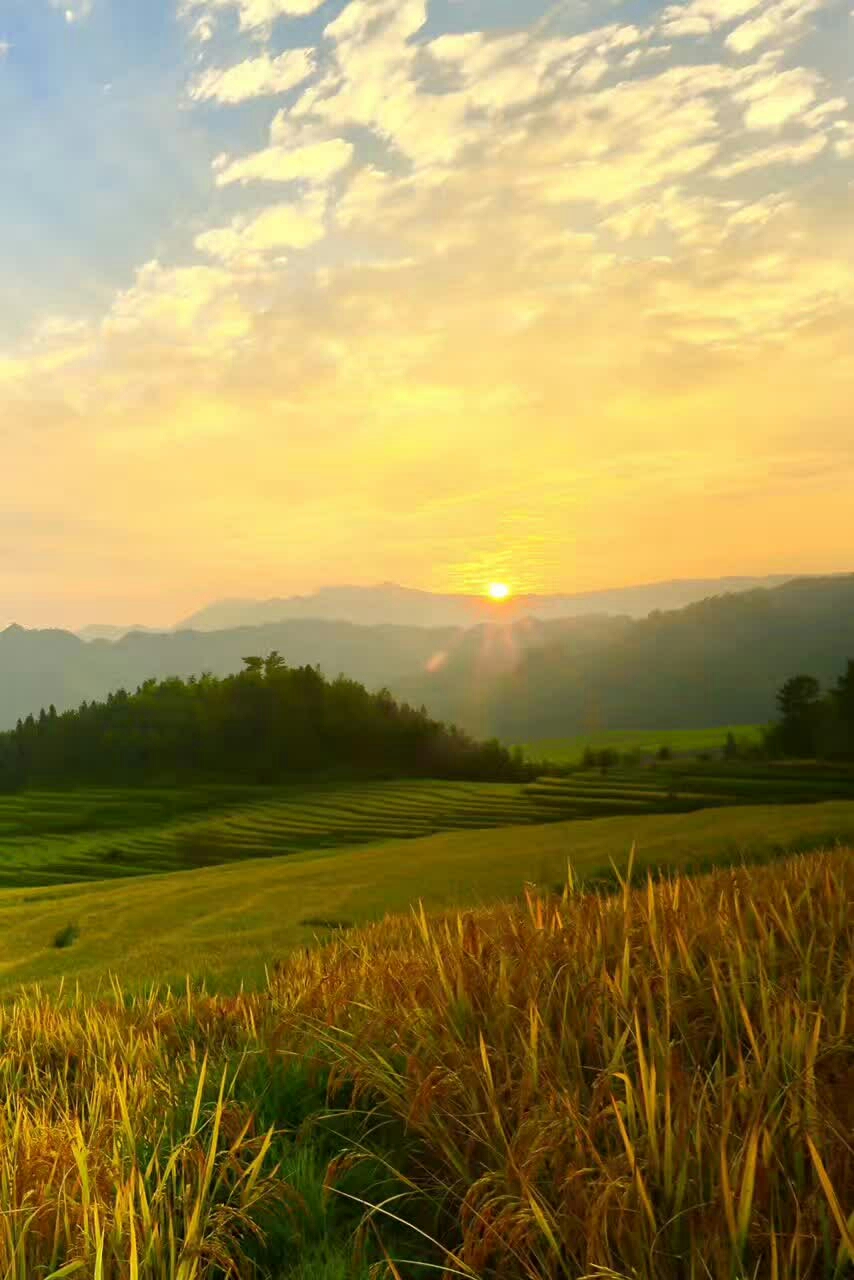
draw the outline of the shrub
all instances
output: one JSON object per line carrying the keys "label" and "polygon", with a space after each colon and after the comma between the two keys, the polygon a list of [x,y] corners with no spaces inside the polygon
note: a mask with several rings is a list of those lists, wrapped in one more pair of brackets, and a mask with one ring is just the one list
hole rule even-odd
{"label": "shrub", "polygon": [[56,933],[53,940],[53,946],[58,949],[66,949],[72,946],[79,936],[79,929],[70,923]]}

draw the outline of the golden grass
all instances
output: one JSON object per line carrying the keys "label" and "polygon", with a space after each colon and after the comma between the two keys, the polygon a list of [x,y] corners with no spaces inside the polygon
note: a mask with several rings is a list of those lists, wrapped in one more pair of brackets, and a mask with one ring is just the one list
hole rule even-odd
{"label": "golden grass", "polygon": [[[353,1086],[353,1107],[365,1113],[364,1145],[381,1119],[396,1118],[411,1135],[403,1174],[434,1209],[451,1270],[474,1276],[534,1280],[629,1277],[635,1280],[807,1280],[848,1275],[854,1256],[854,1068],[852,955],[854,858],[840,851],[693,879],[680,877],[607,896],[576,893],[454,916],[396,918],[285,960],[263,993],[218,999],[188,993],[61,1005],[34,994],[0,1010],[0,1279],[65,1276],[175,1280],[276,1274],[249,1261],[266,1209],[294,1203],[294,1190],[272,1156],[280,1136],[265,1132],[241,1082],[247,1066],[302,1055],[332,1066],[333,1082]],[[389,1273],[428,1274],[396,1262]]]}
{"label": "golden grass", "polygon": [[440,920],[399,920],[288,961],[278,977],[278,1000],[324,1044],[341,1078],[355,1080],[361,1096],[402,1118],[424,1142],[424,1187],[445,1201],[456,1222],[455,1254],[474,1274],[551,1278],[589,1275],[730,1280],[741,1275],[789,1280],[846,1274],[854,1258],[854,1040],[852,1036],[852,857],[836,852],[763,868],[725,871],[697,880],[678,878],[608,897],[567,893],[561,902],[530,897],[524,911],[512,906]]}

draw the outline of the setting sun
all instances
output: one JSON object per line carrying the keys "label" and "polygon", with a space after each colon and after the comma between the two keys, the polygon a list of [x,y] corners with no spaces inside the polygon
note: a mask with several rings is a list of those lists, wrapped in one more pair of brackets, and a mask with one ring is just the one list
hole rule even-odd
{"label": "setting sun", "polygon": [[488,593],[491,599],[495,601],[504,601],[510,596],[510,588],[505,583],[491,583]]}

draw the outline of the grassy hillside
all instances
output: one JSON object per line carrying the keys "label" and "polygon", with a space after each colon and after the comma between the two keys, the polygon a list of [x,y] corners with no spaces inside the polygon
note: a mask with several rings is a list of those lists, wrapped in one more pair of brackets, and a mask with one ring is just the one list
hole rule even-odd
{"label": "grassy hillside", "polygon": [[562,778],[544,778],[525,784],[442,782],[426,780],[309,784],[281,787],[87,788],[65,791],[39,790],[0,796],[0,887],[51,885],[192,869],[232,861],[427,836],[439,832],[537,824],[574,818],[684,811],[737,804],[789,803],[854,798],[854,770],[799,767],[699,765],[679,761],[651,768],[577,772]]}
{"label": "grassy hillside", "polygon": [[[790,1280],[844,1280],[854,1259],[851,1058],[850,995],[854,858],[841,851],[614,894],[538,897],[452,918],[403,917],[316,951],[295,951],[264,991],[224,1000],[178,993],[172,998],[85,1000],[66,1008],[31,996],[0,1010],[0,1274],[14,1280],[80,1278],[160,1280],[411,1280],[428,1273],[511,1280],[728,1280],[746,1276]],[[193,930],[191,898],[158,928],[154,902],[168,914],[168,887],[216,886],[224,947],[232,943],[232,912],[246,866],[66,894],[111,893],[114,908],[153,891],[147,918],[126,911],[121,923],[138,936],[154,927],[151,955],[170,927]],[[643,820],[680,860],[704,843],[694,825],[717,823],[716,849],[728,823],[767,842],[774,822],[797,815],[741,811]],[[537,863],[531,838],[584,840],[579,826],[491,834],[497,854],[477,861],[486,894],[515,883]],[[386,850],[253,866],[262,877],[328,868],[330,892],[348,858],[354,899],[376,880]],[[257,909],[289,911],[309,886],[292,880],[267,884]],[[444,899],[454,896],[448,873],[476,837],[444,836],[455,855],[430,860]],[[4,897],[2,934],[34,905],[21,893]],[[590,857],[600,831],[627,840],[627,820],[587,825]],[[568,850],[553,848],[553,873]],[[392,877],[402,858],[383,866]]]}
{"label": "grassy hillside", "polygon": [[43,790],[0,797],[0,886],[55,884],[190,869],[229,861],[430,835],[437,831],[538,823],[575,813],[571,801],[553,803],[519,785],[417,781],[317,784],[281,788],[243,787],[137,789],[91,788],[60,792]]}
{"label": "grassy hillside", "polygon": [[665,746],[675,754],[695,754],[703,752],[721,752],[728,734],[732,733],[739,743],[758,744],[761,740],[761,728],[756,725],[734,725],[720,728],[664,730],[618,729],[587,733],[561,738],[549,738],[521,744],[527,760],[546,761],[561,764],[580,764],[586,747],[598,751],[610,749],[622,754],[636,751],[645,754],[653,754]]}
{"label": "grassy hillside", "polygon": [[[568,860],[584,876],[608,869],[611,859],[623,866],[634,843],[639,865],[704,866],[721,859],[761,858],[788,850],[831,846],[840,839],[854,843],[854,802],[837,802],[809,806],[722,808],[687,814],[633,815],[492,830],[451,832],[416,841],[392,840],[347,849],[303,851],[288,857],[249,861],[174,874],[0,892],[0,993],[8,994],[24,983],[39,982],[54,988],[62,978],[92,989],[112,972],[131,988],[164,981],[182,986],[186,975],[208,979],[215,990],[235,990],[243,980],[256,985],[264,981],[264,968],[295,948],[329,936],[335,924],[365,923],[391,912],[404,912],[421,899],[430,910],[516,898],[530,881],[550,888],[564,881]],[[53,944],[70,925],[79,934],[67,949]]]}

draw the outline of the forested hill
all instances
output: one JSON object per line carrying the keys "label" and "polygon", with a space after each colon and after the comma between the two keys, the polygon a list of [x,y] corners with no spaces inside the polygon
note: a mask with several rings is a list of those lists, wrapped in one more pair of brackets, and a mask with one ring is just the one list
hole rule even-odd
{"label": "forested hill", "polygon": [[[510,741],[589,730],[594,727],[655,728],[711,727],[731,723],[766,723],[775,717],[777,689],[794,673],[808,672],[826,686],[837,678],[854,651],[854,575],[826,580],[803,579],[769,591],[757,591],[711,599],[675,612],[658,614],[632,625],[608,644],[589,652],[570,654],[560,641],[533,655],[524,654],[515,670],[496,684],[480,724]],[[430,705],[435,714],[443,714],[443,702],[436,697]]]}
{"label": "forested hill", "polygon": [[[410,679],[426,675],[429,694],[430,672],[436,673],[452,653],[458,656],[467,671],[476,668],[479,680],[489,683],[528,647],[550,645],[559,634],[572,650],[599,646],[628,626],[628,619],[590,618],[541,623],[525,622],[494,630],[486,628],[371,626],[325,620],[297,620],[205,633],[188,630],[167,633],[131,632],[113,643],[103,639],[87,643],[69,632],[56,630],[33,631],[15,625],[0,633],[0,730],[13,727],[17,720],[52,704],[61,712],[85,701],[101,699],[120,688],[134,688],[148,678],[188,677],[206,670],[220,677],[240,671],[243,655],[280,652],[290,666],[317,665],[329,677],[345,674],[372,689],[387,687],[397,694]],[[424,691],[419,689],[414,700],[420,706]]]}
{"label": "forested hill", "polygon": [[329,682],[313,667],[289,668],[276,653],[264,658],[247,656],[243,672],[221,679],[208,675],[190,680],[147,681],[133,693],[119,691],[104,701],[60,714],[52,707],[19,723],[15,730],[0,734],[0,789],[7,790],[45,783],[120,782],[127,783],[220,780],[272,783],[310,776],[379,776],[507,780],[522,778],[524,766],[497,743],[477,743],[464,734],[431,719],[426,712],[396,703],[387,692],[372,694],[357,682],[341,677]]}
{"label": "forested hill", "polygon": [[0,729],[53,703],[60,711],[154,677],[188,676],[207,670],[220,677],[239,671],[243,655],[280,651],[290,666],[318,665],[328,677],[343,673],[373,689],[387,687],[396,695],[478,735],[518,741],[611,728],[713,727],[734,723],[765,722],[774,718],[776,690],[793,674],[807,672],[825,683],[834,680],[854,651],[854,575],[797,580],[773,589],[725,595],[639,621],[604,616],[546,622],[529,619],[503,627],[437,628],[356,625],[340,622],[300,620],[217,632],[133,633],[116,642],[85,642],[66,632],[35,632],[13,627],[0,634]]}

